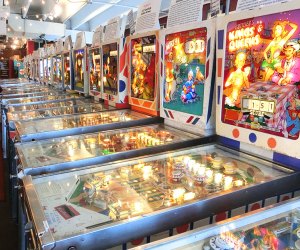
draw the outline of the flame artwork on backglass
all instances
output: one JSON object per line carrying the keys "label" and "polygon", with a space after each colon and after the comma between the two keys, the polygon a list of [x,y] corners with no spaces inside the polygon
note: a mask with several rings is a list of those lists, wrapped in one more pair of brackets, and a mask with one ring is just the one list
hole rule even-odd
{"label": "flame artwork on backglass", "polygon": [[199,28],[194,30],[184,31],[167,35],[166,34],[165,43],[165,73],[163,97],[163,107],[168,109],[196,115],[202,115],[203,111],[203,103],[205,79],[206,46],[207,34],[207,28]]}
{"label": "flame artwork on backglass", "polygon": [[300,9],[286,12],[274,14],[242,20],[230,22],[227,28],[224,73],[222,122],[258,131],[291,139],[297,139],[299,136],[300,124],[300,65],[299,22]]}
{"label": "flame artwork on backglass", "polygon": [[156,53],[155,49],[156,43],[156,38],[155,34],[150,36],[140,38],[132,39],[131,44],[131,96],[136,98],[141,99],[152,101],[154,100],[155,86],[155,67],[156,69],[155,60]]}
{"label": "flame artwork on backglass", "polygon": [[107,94],[117,95],[118,91],[118,47],[117,43],[113,43],[111,44],[103,45],[103,92]]}
{"label": "flame artwork on backglass", "polygon": [[78,49],[80,50],[75,50],[75,89],[82,91],[84,90],[84,71],[83,67],[84,53],[84,49]]}
{"label": "flame artwork on backglass", "polygon": [[89,66],[90,72],[89,76],[90,80],[90,90],[100,92],[101,90],[101,63],[100,52],[100,48],[94,48],[89,50]]}

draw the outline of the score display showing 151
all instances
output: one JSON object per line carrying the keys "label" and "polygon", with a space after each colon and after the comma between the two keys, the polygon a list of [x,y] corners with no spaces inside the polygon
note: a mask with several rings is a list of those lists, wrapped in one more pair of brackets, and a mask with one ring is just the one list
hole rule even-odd
{"label": "score display showing 151", "polygon": [[276,105],[275,101],[271,100],[254,99],[246,98],[242,98],[242,107],[244,111],[250,111],[251,114],[255,115],[262,116],[266,113],[275,113],[275,109]]}

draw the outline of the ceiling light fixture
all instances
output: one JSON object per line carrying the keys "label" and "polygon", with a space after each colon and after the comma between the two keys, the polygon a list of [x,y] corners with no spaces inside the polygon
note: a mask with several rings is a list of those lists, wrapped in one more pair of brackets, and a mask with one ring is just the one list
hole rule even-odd
{"label": "ceiling light fixture", "polygon": [[[61,15],[63,11],[62,7],[59,3],[59,0],[55,0],[55,3],[50,13],[39,14],[27,15],[26,16],[35,16],[35,18],[41,21],[46,21],[48,17],[50,21],[54,21],[53,20]],[[22,11],[26,12],[28,9],[28,7],[24,7],[26,6],[22,7]],[[41,0],[41,4],[45,4],[46,2],[45,0]],[[30,2],[33,0],[29,0]],[[15,18],[18,19],[18,17]],[[23,17],[25,18],[27,17]]]}
{"label": "ceiling light fixture", "polygon": [[60,3],[56,3],[53,10],[53,16],[56,18],[62,14],[62,7],[58,4]]}

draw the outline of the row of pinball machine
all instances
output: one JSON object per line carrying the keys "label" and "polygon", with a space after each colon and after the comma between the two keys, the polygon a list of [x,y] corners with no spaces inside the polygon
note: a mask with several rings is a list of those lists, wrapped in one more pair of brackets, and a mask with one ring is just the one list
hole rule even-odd
{"label": "row of pinball machine", "polygon": [[20,249],[134,249],[202,249],[206,250],[247,249],[300,249],[300,159],[299,141],[300,119],[300,57],[300,2],[295,0],[287,3],[275,4],[267,8],[220,15],[213,19],[171,26],[165,29],[140,32],[125,37],[120,18],[95,31],[92,47],[86,45],[84,32],[78,32],[74,47],[70,37],[44,49],[40,49],[24,59],[29,80],[1,80],[2,149],[8,163],[11,215],[20,227]]}

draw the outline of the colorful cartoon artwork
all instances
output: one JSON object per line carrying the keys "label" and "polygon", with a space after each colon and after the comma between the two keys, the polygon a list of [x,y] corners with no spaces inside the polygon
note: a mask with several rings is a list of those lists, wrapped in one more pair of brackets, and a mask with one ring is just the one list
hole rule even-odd
{"label": "colorful cartoon artwork", "polygon": [[286,117],[286,127],[288,134],[289,137],[298,137],[300,129],[300,100],[296,98],[298,97],[296,96],[294,96],[290,98],[290,99],[286,104],[286,109],[285,113]]}
{"label": "colorful cartoon artwork", "polygon": [[144,37],[131,40],[131,55],[132,59],[131,64],[132,64],[131,71],[131,96],[137,98],[152,101],[154,101],[155,85],[155,74],[156,68],[155,62],[156,50],[155,52],[156,44],[156,35]]}
{"label": "colorful cartoon artwork", "polygon": [[81,50],[75,50],[75,89],[80,90],[78,91],[83,91],[84,89],[84,71],[83,67],[84,53],[84,49],[79,49]]}
{"label": "colorful cartoon artwork", "polygon": [[287,12],[274,14],[242,20],[230,22],[227,28],[224,74],[223,93],[223,103],[222,122],[267,133],[291,139],[298,139],[300,128],[299,111],[300,93],[299,89],[300,79],[300,46],[299,23],[298,18],[300,10],[295,10]]}
{"label": "colorful cartoon artwork", "polygon": [[100,92],[101,90],[101,63],[100,52],[100,48],[94,48],[89,50],[89,66],[90,72],[89,76],[90,82],[90,90]]}
{"label": "colorful cartoon artwork", "polygon": [[64,71],[64,86],[70,86],[71,82],[70,81],[70,58],[69,53],[65,53],[63,57]]}
{"label": "colorful cartoon artwork", "polygon": [[103,48],[103,92],[107,94],[117,95],[118,91],[118,50],[117,43],[115,43],[111,44],[103,45],[102,50]]}
{"label": "colorful cartoon artwork", "polygon": [[205,79],[206,48],[207,32],[207,28],[200,28],[167,35],[165,39],[165,69],[164,98],[163,107],[169,109],[186,113],[198,115],[202,115],[203,111],[203,102]]}

